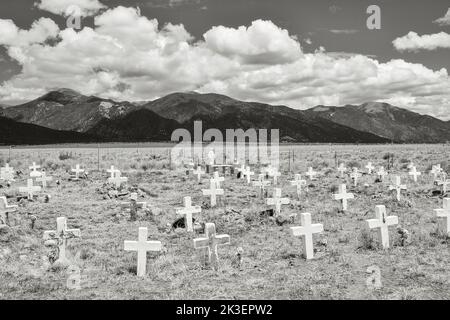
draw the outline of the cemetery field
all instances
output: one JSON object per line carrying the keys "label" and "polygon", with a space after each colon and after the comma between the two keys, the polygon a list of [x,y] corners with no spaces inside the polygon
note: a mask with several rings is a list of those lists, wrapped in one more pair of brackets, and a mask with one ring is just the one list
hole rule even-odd
{"label": "cemetery field", "polygon": [[[428,171],[438,163],[450,174],[450,145],[291,145],[280,146],[281,174],[277,186],[292,203],[281,207],[281,215],[275,218],[265,210],[273,208],[258,198],[258,189],[243,180],[227,174],[221,185],[225,195],[218,197],[218,206],[210,209],[210,198],[202,195],[202,189],[209,189],[209,176],[204,174],[199,184],[196,176],[182,168],[170,168],[169,149],[149,146],[112,148],[80,147],[0,149],[0,166],[7,162],[21,173],[9,187],[1,182],[0,196],[6,195],[9,204],[18,204],[18,212],[9,214],[9,225],[0,228],[0,299],[450,299],[450,238],[438,228],[440,221],[433,210],[443,207],[443,197]],[[206,264],[203,250],[194,250],[193,239],[202,236],[202,232],[193,234],[171,225],[180,217],[175,210],[183,205],[184,196],[191,196],[193,205],[202,205],[202,213],[193,215],[197,223],[215,223],[218,235],[229,234],[231,245],[218,246],[219,266],[217,272]],[[53,253],[52,248],[44,245],[43,235],[45,230],[55,230],[57,217],[67,217],[67,228],[80,229],[81,237],[69,240],[66,254],[72,265],[80,268],[81,282],[79,291],[67,288],[68,270],[50,263],[49,258]],[[138,240],[138,227],[148,227],[148,241],[162,241],[162,251],[148,252],[146,278],[136,276],[137,252],[124,251],[124,240]],[[39,193],[36,201],[14,200],[19,196],[18,187],[26,186],[30,166],[34,161],[54,178],[47,190]],[[300,213],[311,212],[312,222],[323,224],[323,232],[313,235],[315,254],[311,261],[303,257],[302,239],[293,236],[290,227],[300,226]],[[375,205],[385,205],[388,215],[398,216],[398,226],[409,235],[399,233],[396,226],[389,227],[390,248],[382,250],[376,230],[369,230],[366,220],[375,218]],[[375,182],[376,175],[363,174],[355,188],[347,173],[342,179],[336,169],[338,163],[344,163],[348,168],[357,167],[363,172],[369,160],[377,168],[382,165],[391,173],[381,182]],[[296,173],[304,174],[309,166],[319,173],[317,180],[307,181],[308,189],[297,200],[296,189],[290,183]],[[138,192],[138,201],[147,201],[149,210],[138,210],[138,221],[130,221],[130,215],[121,206],[121,202],[128,201],[131,192]],[[115,196],[106,181],[109,175],[106,171],[113,164],[128,180]],[[332,199],[341,183],[346,183],[348,192],[353,192],[356,198],[348,201],[348,211],[342,212],[340,202]],[[366,285],[367,269],[373,266],[380,268],[381,289],[371,289]],[[87,179],[69,182],[69,171],[77,164],[88,171]],[[408,189],[401,192],[401,201],[396,201],[394,191],[388,191],[397,174]],[[407,165],[412,161],[421,173],[416,184],[408,174]],[[251,166],[257,180],[259,166]],[[274,186],[268,186],[268,194],[272,195]],[[51,196],[47,204],[44,198],[46,194]]]}

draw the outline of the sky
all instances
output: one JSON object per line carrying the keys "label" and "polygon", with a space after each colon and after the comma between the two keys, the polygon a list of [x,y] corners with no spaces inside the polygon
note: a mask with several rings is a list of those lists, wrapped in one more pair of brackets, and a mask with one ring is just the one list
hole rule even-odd
{"label": "sky", "polygon": [[[0,104],[14,105],[34,99],[55,88],[70,88],[85,94],[120,100],[137,101],[152,100],[170,93],[189,91],[221,93],[237,99],[305,109],[319,105],[341,105],[380,101],[450,121],[450,2],[446,0],[421,1],[412,0],[211,0],[8,0],[0,2]],[[380,7],[380,29],[369,29],[366,22],[373,14],[366,11],[371,4]],[[72,23],[74,14],[80,16],[80,28]]]}

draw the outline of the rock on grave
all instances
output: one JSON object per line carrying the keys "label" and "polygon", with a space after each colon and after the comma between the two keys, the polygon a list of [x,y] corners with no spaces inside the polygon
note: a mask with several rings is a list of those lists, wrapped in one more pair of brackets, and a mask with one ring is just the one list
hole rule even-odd
{"label": "rock on grave", "polygon": [[292,235],[298,237],[303,237],[304,256],[308,259],[313,259],[314,255],[313,240],[313,234],[323,232],[323,224],[311,224],[311,213],[301,213],[301,226],[291,227]]}
{"label": "rock on grave", "polygon": [[138,241],[124,241],[124,251],[136,251],[138,256],[137,267],[137,276],[141,277],[145,277],[146,273],[147,253],[149,251],[157,251],[155,252],[161,251],[162,247],[162,243],[159,241],[147,241],[148,235],[148,229],[145,227],[140,227],[138,235]]}
{"label": "rock on grave", "polygon": [[194,239],[194,248],[198,250],[199,249],[207,249],[208,264],[209,262],[213,267],[216,271],[218,268],[218,251],[217,249],[219,245],[230,245],[230,235],[216,235],[216,228],[214,223],[205,223],[205,237],[199,238]]}

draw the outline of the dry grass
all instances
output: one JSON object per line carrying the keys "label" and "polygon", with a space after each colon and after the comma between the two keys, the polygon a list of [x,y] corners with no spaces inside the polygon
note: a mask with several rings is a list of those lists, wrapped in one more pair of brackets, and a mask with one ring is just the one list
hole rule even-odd
{"label": "dry grass", "polygon": [[[449,153],[447,146],[324,146],[314,145],[280,148],[295,150],[295,162],[289,164],[286,153],[282,153],[282,168],[284,173],[280,180],[284,195],[289,195],[293,203],[282,208],[283,215],[310,211],[314,223],[324,223],[324,233],[314,236],[316,257],[313,261],[303,260],[301,240],[292,236],[289,227],[300,223],[296,220],[280,226],[275,219],[259,215],[267,207],[257,197],[257,190],[246,185],[244,181],[227,176],[225,183],[225,196],[217,209],[204,209],[196,221],[216,223],[218,234],[231,235],[231,246],[219,247],[220,269],[216,273],[202,263],[202,254],[193,249],[192,236],[180,229],[168,231],[167,224],[176,221],[175,207],[182,206],[183,196],[192,196],[193,204],[208,203],[200,191],[208,186],[206,176],[200,185],[182,169],[170,170],[166,149],[101,149],[100,172],[96,171],[99,167],[97,149],[33,149],[13,150],[11,164],[25,174],[9,188],[0,189],[3,194],[15,194],[17,187],[24,184],[32,160],[44,166],[51,175],[62,182],[60,187],[53,186],[48,190],[52,201],[20,202],[19,213],[11,215],[11,227],[0,231],[0,299],[242,299],[450,299],[450,240],[437,232],[437,222],[433,210],[442,206],[442,199],[428,196],[433,187],[429,174],[421,175],[419,184],[414,184],[404,169],[405,159],[412,160],[422,172],[433,164],[446,161]],[[388,152],[394,154],[394,171],[400,174],[408,189],[400,203],[393,202],[394,196],[388,192],[389,181],[374,184],[374,177],[362,177],[356,189],[346,180],[349,191],[354,192],[357,199],[349,202],[349,212],[339,212],[339,203],[332,200],[332,188],[342,182],[335,170],[335,151],[340,162],[362,167],[370,160],[374,165],[387,165],[383,157]],[[68,255],[82,271],[82,290],[73,291],[66,288],[67,273],[64,269],[52,268],[46,260],[50,250],[43,245],[42,231],[55,229],[58,216],[67,216],[69,228],[81,228],[82,238],[69,241]],[[119,206],[120,200],[106,200],[96,189],[102,189],[107,177],[105,170],[111,165],[120,168],[129,179],[129,187],[135,186],[150,191],[146,198],[154,215],[146,216],[142,212],[137,222],[130,222]],[[380,250],[375,233],[368,232],[365,220],[374,217],[374,207],[379,204],[386,205],[389,215],[398,215],[401,228],[409,230],[410,238],[405,246],[401,246],[399,236],[394,228],[390,230],[392,249]],[[149,227],[149,239],[163,242],[163,253],[148,255],[147,278],[135,277],[137,254],[123,251],[123,240],[136,240],[139,226]],[[303,173],[310,166],[324,175],[312,184],[299,202],[295,200],[295,188],[288,183],[296,173]],[[366,269],[373,264],[381,267],[382,289],[375,291],[366,290]],[[67,170],[77,163],[83,164],[90,172],[89,181],[69,182]],[[243,248],[243,264],[239,267],[235,265],[237,247]],[[30,214],[38,217],[33,231],[30,227]],[[8,150],[0,150],[0,161],[8,158]],[[60,156],[64,152],[71,152],[70,157]]]}

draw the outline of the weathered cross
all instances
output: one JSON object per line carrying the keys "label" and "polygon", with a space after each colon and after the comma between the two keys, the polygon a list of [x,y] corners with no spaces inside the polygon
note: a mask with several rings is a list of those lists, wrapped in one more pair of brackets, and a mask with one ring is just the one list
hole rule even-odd
{"label": "weathered cross", "polygon": [[201,207],[199,206],[192,206],[191,197],[187,196],[188,197],[184,197],[184,206],[185,207],[176,209],[176,213],[185,217],[185,225],[188,232],[193,232],[193,214],[197,213],[201,213]]}
{"label": "weathered cross", "polygon": [[400,201],[401,194],[401,190],[407,190],[407,189],[406,185],[402,185],[400,176],[396,176],[395,179],[395,183],[394,185],[390,185],[389,188],[390,191],[395,190],[396,192],[396,197],[397,201]]}
{"label": "weathered cross", "polygon": [[194,249],[207,249],[208,257],[208,262],[212,265],[214,269],[218,270],[218,245],[230,245],[230,235],[217,235],[215,225],[214,223],[205,223],[205,237],[199,238],[194,239]]}
{"label": "weathered cross", "polygon": [[203,172],[201,166],[197,166],[197,170],[193,170],[193,174],[196,175],[197,175],[197,179],[200,184],[201,178],[201,174],[202,176],[205,172],[204,170]]}
{"label": "weathered cross", "polygon": [[408,174],[413,177],[414,182],[417,182],[418,179],[417,179],[421,174],[421,172],[418,172],[415,166],[413,165],[410,169],[410,170]]}
{"label": "weathered cross", "polygon": [[217,203],[216,197],[219,195],[224,195],[224,190],[216,187],[217,186],[215,181],[214,179],[210,179],[210,189],[202,189],[203,195],[207,196],[208,195],[210,196],[211,206],[211,207],[215,207]]}
{"label": "weathered cross", "polygon": [[9,163],[7,163],[6,162],[5,167],[0,168],[0,180],[13,181],[14,179],[14,168],[9,166]]}
{"label": "weathered cross", "polygon": [[212,179],[216,182],[216,186],[219,190],[221,186],[221,182],[225,182],[225,178],[224,177],[220,177],[219,172],[215,171],[214,174],[214,178]]}
{"label": "weathered cross", "polygon": [[33,165],[30,167],[28,168],[31,170],[30,175],[30,177],[39,177],[41,176],[41,172],[40,172],[36,170],[42,167],[39,166],[35,164],[37,163],[33,162]]}
{"label": "weathered cross", "polygon": [[81,169],[79,164],[77,164],[75,169],[71,169],[71,172],[75,173],[75,179],[73,180],[79,180],[79,176],[81,172],[82,174],[84,171],[85,170]]}
{"label": "weathered cross", "polygon": [[110,172],[110,178],[114,178],[116,174],[118,174],[119,173],[120,175],[120,170],[117,169],[113,166],[111,166],[111,168],[107,170],[106,170],[109,174]]}
{"label": "weathered cross", "polygon": [[369,171],[367,171],[369,175],[371,175],[373,170],[376,168],[372,165],[372,162],[368,162],[368,164],[364,167]]}
{"label": "weathered cross", "polygon": [[442,180],[438,181],[438,186],[441,186],[442,188],[442,194],[446,194],[448,189],[448,187],[450,184],[450,180],[445,178]]}
{"label": "weathered cross", "polygon": [[268,205],[274,205],[275,207],[276,216],[277,214],[278,216],[281,212],[281,205],[286,205],[290,203],[290,202],[289,198],[281,198],[281,189],[279,188],[275,188],[274,191],[273,198],[270,198],[266,199],[267,206]]}
{"label": "weathered cross", "polygon": [[313,259],[314,255],[313,242],[313,234],[323,232],[323,224],[311,224],[311,213],[301,213],[301,226],[291,227],[292,232],[293,236],[299,237],[299,236],[303,238],[304,255],[308,260]]}
{"label": "weathered cross", "polygon": [[385,170],[383,166],[381,166],[380,165],[379,170],[377,173],[378,178],[382,181],[383,181],[384,177],[389,174],[385,171]]}
{"label": "weathered cross", "polygon": [[254,175],[254,171],[253,173],[248,165],[242,173],[246,178],[247,179],[247,183],[250,184],[251,182],[251,176]]}
{"label": "weathered cross", "polygon": [[47,188],[47,182],[49,182],[53,180],[54,179],[50,176],[47,176],[45,171],[43,171],[41,177],[36,178],[36,181],[42,183],[42,188],[45,189]]}
{"label": "weathered cross", "polygon": [[264,197],[265,187],[271,184],[271,182],[266,180],[264,180],[265,175],[263,174],[259,174],[258,179],[258,181],[253,181],[253,186],[258,187],[259,187],[259,195],[260,199],[263,199]]}
{"label": "weathered cross", "polygon": [[347,170],[347,169],[344,164],[345,163],[340,163],[337,169],[340,174],[341,178],[342,178]]}
{"label": "weathered cross", "polygon": [[366,220],[370,229],[379,228],[379,233],[381,242],[383,248],[389,248],[389,232],[388,227],[394,225],[398,224],[398,216],[386,216],[386,207],[383,205],[377,205],[375,211],[376,209],[376,219],[372,219]]}
{"label": "weathered cross", "polygon": [[122,177],[120,171],[118,171],[113,178],[108,178],[108,183],[110,183],[114,184],[116,188],[120,188],[120,187],[122,183],[126,183],[128,180],[128,178],[126,177]]}
{"label": "weathered cross", "polygon": [[129,210],[130,212],[130,220],[132,221],[136,221],[137,219],[137,212],[139,208],[143,208],[144,210],[147,206],[147,202],[139,202],[137,201],[138,197],[137,193],[131,193],[129,202],[123,202],[121,203],[121,207]]}
{"label": "weathered cross", "polygon": [[434,175],[434,179],[435,181],[437,177],[442,171],[442,169],[440,164],[437,164],[432,166],[432,170],[429,172]]}
{"label": "weathered cross", "polygon": [[31,179],[27,179],[27,187],[19,187],[19,192],[22,193],[27,193],[27,196],[29,200],[33,200],[34,192],[39,192],[41,191],[41,187],[39,186],[33,186],[33,180]]}
{"label": "weathered cross", "polygon": [[290,182],[292,186],[296,186],[296,191],[298,199],[300,199],[302,190],[302,186],[306,186],[306,180],[301,179],[301,175],[299,174],[295,174],[295,177],[293,181],[290,181]]}
{"label": "weathered cross", "polygon": [[6,197],[2,196],[1,198],[0,196],[0,225],[4,224],[8,224],[7,223],[9,219],[9,213],[16,212],[18,208],[18,206],[16,205],[8,205]]}
{"label": "weathered cross", "polygon": [[277,168],[270,166],[267,172],[269,176],[273,178],[274,187],[275,186],[278,184],[278,177],[282,176],[281,175]]}
{"label": "weathered cross", "polygon": [[443,203],[443,209],[435,209],[436,214],[438,218],[442,218],[444,219],[444,223],[442,224],[444,233],[446,233],[448,237],[449,235],[450,237],[450,198],[444,198]]}
{"label": "weathered cross", "polygon": [[357,185],[358,178],[362,176],[361,175],[358,170],[358,168],[354,167],[350,175],[350,177],[353,181],[354,185],[355,188]]}
{"label": "weathered cross", "polygon": [[334,194],[334,200],[341,200],[342,202],[343,211],[346,211],[348,207],[348,205],[347,200],[352,199],[354,199],[354,194],[352,193],[347,193],[346,186],[347,185],[343,184],[339,186],[339,192],[338,194]]}
{"label": "weathered cross", "polygon": [[67,219],[64,217],[58,217],[57,220],[57,229],[50,231],[45,231],[43,237],[45,241],[51,240],[55,240],[59,250],[59,256],[56,262],[65,265],[69,264],[69,261],[66,256],[66,247],[68,239],[77,238],[81,237],[81,233],[79,229],[67,229]]}
{"label": "weathered cross", "polygon": [[124,251],[136,251],[138,256],[137,267],[137,276],[141,277],[145,277],[146,273],[147,257],[147,252],[150,251],[157,251],[155,252],[161,251],[162,247],[162,243],[159,241],[147,241],[148,237],[148,229],[145,227],[140,227],[138,233],[138,241],[130,241],[124,240]]}
{"label": "weathered cross", "polygon": [[315,175],[317,175],[317,172],[314,171],[312,167],[309,167],[307,172],[304,174],[308,176],[310,180],[314,180]]}

